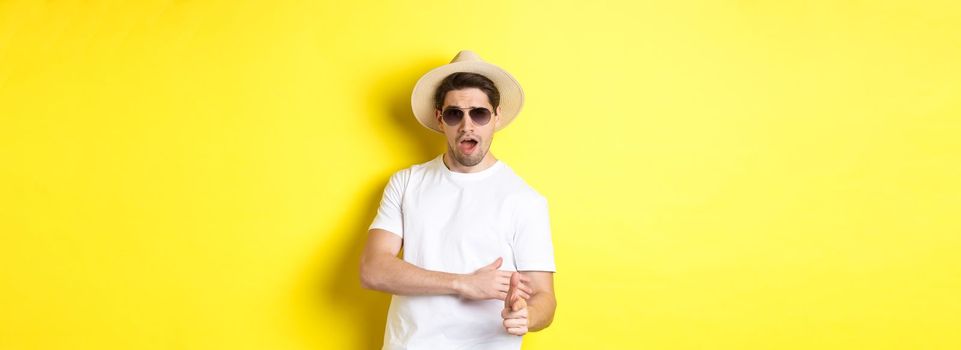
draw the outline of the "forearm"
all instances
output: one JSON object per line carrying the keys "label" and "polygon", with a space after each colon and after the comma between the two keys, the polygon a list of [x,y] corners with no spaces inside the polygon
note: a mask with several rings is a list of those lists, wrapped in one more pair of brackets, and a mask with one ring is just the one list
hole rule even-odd
{"label": "forearm", "polygon": [[443,295],[458,294],[458,288],[459,278],[463,275],[427,270],[416,266],[394,256],[383,255],[366,258],[361,262],[361,280],[363,287],[370,289],[398,295]]}
{"label": "forearm", "polygon": [[539,292],[541,293],[536,293],[527,301],[528,307],[528,330],[532,332],[538,331],[548,327],[552,322],[556,307],[556,301],[554,297],[551,293]]}

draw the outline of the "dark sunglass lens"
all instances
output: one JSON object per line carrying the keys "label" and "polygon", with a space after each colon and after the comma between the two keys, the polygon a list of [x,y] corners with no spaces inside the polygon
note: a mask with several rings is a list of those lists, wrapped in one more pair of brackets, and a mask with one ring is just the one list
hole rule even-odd
{"label": "dark sunglass lens", "polygon": [[478,125],[485,125],[489,122],[491,117],[491,111],[485,108],[476,108],[469,111],[470,115],[473,122]]}
{"label": "dark sunglass lens", "polygon": [[454,126],[459,124],[464,115],[462,110],[453,108],[443,111],[443,119],[446,124],[450,126]]}

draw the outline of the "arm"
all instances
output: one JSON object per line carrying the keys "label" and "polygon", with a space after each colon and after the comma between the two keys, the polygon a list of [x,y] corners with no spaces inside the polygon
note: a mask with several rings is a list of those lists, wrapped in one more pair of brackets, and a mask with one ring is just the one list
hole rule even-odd
{"label": "arm", "polygon": [[[471,274],[458,274],[426,270],[409,263],[397,257],[402,245],[402,238],[388,231],[380,229],[371,229],[365,249],[361,256],[360,271],[361,284],[364,288],[399,295],[456,295],[464,298],[477,300],[488,299],[505,299],[510,285],[511,272],[498,270],[502,261],[501,257]],[[530,296],[531,290],[525,278],[520,289],[521,294]]]}
{"label": "arm", "polygon": [[530,331],[539,331],[549,326],[552,322],[556,307],[556,302],[553,284],[553,271],[555,271],[548,207],[546,199],[540,195],[523,197],[519,203],[514,217],[516,230],[513,245],[515,260],[520,271],[517,275],[528,277],[533,290],[532,297],[526,300],[509,292],[508,301],[502,311],[503,326],[508,333],[520,336]]}
{"label": "arm", "polygon": [[512,293],[513,289],[508,294],[509,303],[505,301],[505,307],[502,312],[503,324],[508,333],[520,336],[527,333],[541,330],[549,326],[552,322],[556,307],[556,301],[553,289],[553,272],[526,271],[518,274],[529,277],[531,286],[533,290],[532,296],[528,299]]}
{"label": "arm", "polygon": [[548,327],[552,322],[556,307],[556,301],[553,286],[553,272],[526,271],[521,274],[529,277],[531,281],[531,286],[534,291],[527,303],[528,307],[528,326],[529,330],[535,332]]}
{"label": "arm", "polygon": [[455,284],[458,277],[456,274],[424,270],[397,257],[402,245],[402,238],[388,231],[380,229],[372,229],[369,233],[368,240],[361,257],[360,271],[361,283],[364,288],[400,295],[421,295],[430,294],[441,295],[458,293]]}

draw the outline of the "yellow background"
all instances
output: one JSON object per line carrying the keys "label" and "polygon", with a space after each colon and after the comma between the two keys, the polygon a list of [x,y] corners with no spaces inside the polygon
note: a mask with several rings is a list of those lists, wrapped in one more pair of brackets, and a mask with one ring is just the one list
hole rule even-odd
{"label": "yellow background", "polygon": [[546,2],[214,1],[0,1],[0,349],[364,349],[380,347],[389,296],[360,289],[356,263],[384,185],[392,172],[442,153],[443,139],[416,124],[410,111],[409,93],[418,76],[467,48],[514,73],[528,96],[520,117],[496,137],[492,150],[549,200],[556,253],[558,311],[552,327],[524,338],[526,349],[961,349],[961,8],[956,1],[561,1]]}

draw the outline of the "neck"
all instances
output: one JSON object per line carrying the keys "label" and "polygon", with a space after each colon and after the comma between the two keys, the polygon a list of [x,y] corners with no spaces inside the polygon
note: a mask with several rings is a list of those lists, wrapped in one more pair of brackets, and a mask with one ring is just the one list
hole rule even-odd
{"label": "neck", "polygon": [[444,153],[443,160],[446,167],[453,172],[468,173],[480,172],[489,168],[495,164],[497,160],[493,155],[491,151],[487,153],[481,162],[473,166],[465,166],[456,161],[450,154],[450,151]]}

